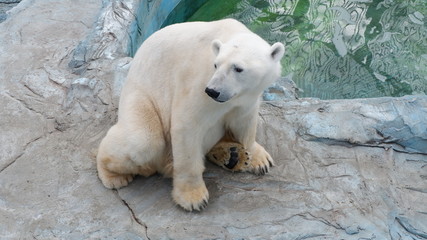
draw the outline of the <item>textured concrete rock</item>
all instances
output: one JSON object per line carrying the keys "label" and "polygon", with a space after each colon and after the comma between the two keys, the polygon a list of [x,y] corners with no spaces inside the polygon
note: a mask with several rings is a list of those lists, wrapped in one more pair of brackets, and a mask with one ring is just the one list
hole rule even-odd
{"label": "textured concrete rock", "polygon": [[[0,108],[2,113],[0,119],[0,239],[272,239],[427,239],[427,137],[427,96],[392,98],[323,101],[313,99],[295,99],[292,95],[292,84],[283,89],[279,86],[267,93],[278,94],[282,101],[264,103],[260,113],[258,138],[272,154],[277,164],[268,175],[260,177],[249,174],[232,174],[208,163],[205,178],[211,196],[208,208],[200,213],[188,213],[175,206],[170,196],[172,180],[157,176],[146,178],[139,177],[127,187],[116,191],[105,189],[97,178],[93,153],[108,129],[116,120],[118,96],[131,59],[126,56],[127,32],[137,1],[95,1],[25,0],[12,10],[7,20],[0,25]],[[80,56],[83,61],[81,66],[73,65]],[[106,40],[112,33],[115,37],[113,41]]]}
{"label": "textured concrete rock", "polygon": [[427,105],[425,96],[409,96],[400,98],[389,98],[341,101],[311,101],[312,108],[302,117],[294,120],[299,123],[298,132],[308,140],[347,145],[380,146],[402,152],[427,154],[427,127],[426,123],[427,115]]}

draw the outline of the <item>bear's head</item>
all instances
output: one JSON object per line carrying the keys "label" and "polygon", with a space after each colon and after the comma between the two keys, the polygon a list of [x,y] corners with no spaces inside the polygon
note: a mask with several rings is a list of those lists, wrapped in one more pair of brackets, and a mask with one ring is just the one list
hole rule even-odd
{"label": "bear's head", "polygon": [[281,66],[280,61],[284,54],[285,49],[282,43],[277,42],[271,46],[261,38],[254,34],[239,34],[223,44],[219,39],[212,42],[212,47],[215,58],[212,68],[215,68],[214,74],[206,87],[205,92],[213,99],[218,102],[226,102],[232,99],[247,97],[257,98],[262,92],[267,87],[280,77],[281,71]]}

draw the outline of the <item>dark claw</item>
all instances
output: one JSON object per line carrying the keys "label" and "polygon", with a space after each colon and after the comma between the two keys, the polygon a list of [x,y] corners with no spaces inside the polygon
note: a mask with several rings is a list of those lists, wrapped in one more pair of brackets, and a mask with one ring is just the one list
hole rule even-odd
{"label": "dark claw", "polygon": [[205,198],[201,204],[200,202],[200,206],[199,204],[198,209],[196,209],[196,206],[192,206],[190,211],[192,212],[193,211],[202,211],[203,209],[207,207],[208,202]]}
{"label": "dark claw", "polygon": [[205,199],[204,198],[203,203],[201,206],[201,210],[207,207],[208,203],[209,202]]}
{"label": "dark claw", "polygon": [[273,167],[273,165],[272,160],[271,162],[268,158],[269,166],[272,167]]}
{"label": "dark claw", "polygon": [[264,168],[260,166],[258,169],[259,174],[257,175],[264,175],[265,174],[264,169]]}

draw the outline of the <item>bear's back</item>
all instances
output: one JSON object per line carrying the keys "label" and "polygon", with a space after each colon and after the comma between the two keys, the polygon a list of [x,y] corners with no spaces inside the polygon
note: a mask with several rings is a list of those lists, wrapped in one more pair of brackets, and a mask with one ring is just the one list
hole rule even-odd
{"label": "bear's back", "polygon": [[[194,50],[195,47],[211,47],[211,42],[215,39],[219,39],[224,42],[228,40],[233,34],[244,32],[251,32],[243,24],[236,20],[232,19],[225,19],[223,20],[208,22],[189,22],[170,25],[156,32],[152,35],[144,42],[139,50],[143,53],[146,49],[150,49],[154,46],[157,47],[161,44],[162,48],[157,50],[161,51],[166,48],[169,50],[177,49],[178,50],[182,49],[182,47]],[[139,53],[135,54],[139,56]]]}
{"label": "bear's back", "polygon": [[198,60],[202,62],[204,55],[212,56],[211,44],[213,40],[218,39],[225,42],[235,34],[245,32],[250,32],[243,24],[233,19],[225,19],[212,22],[191,22],[175,24],[166,27],[156,32],[147,39],[138,50],[134,59],[136,62],[141,61],[146,65],[151,65],[150,62],[158,68],[158,63],[165,64],[169,64],[171,68],[177,63],[185,61],[192,61],[193,63]]}
{"label": "bear's back", "polygon": [[195,78],[210,75],[213,69],[213,63],[214,55],[212,49],[212,41],[218,39],[225,42],[238,33],[252,33],[243,24],[233,19],[226,19],[222,20],[209,22],[191,22],[175,24],[166,27],[156,32],[146,39],[136,53],[131,65],[126,85],[138,86],[151,89],[164,89],[170,87],[175,88],[177,83],[184,78]]}

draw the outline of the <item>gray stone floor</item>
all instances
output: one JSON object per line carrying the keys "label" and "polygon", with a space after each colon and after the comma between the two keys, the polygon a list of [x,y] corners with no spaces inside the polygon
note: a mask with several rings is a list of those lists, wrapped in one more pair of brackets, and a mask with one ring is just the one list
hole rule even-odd
{"label": "gray stone floor", "polygon": [[110,126],[115,122],[119,91],[131,59],[125,55],[127,33],[123,30],[130,22],[135,1],[104,1],[104,7],[100,1],[23,0],[0,26],[0,239],[427,239],[427,96],[411,96],[394,99],[390,98],[322,101],[314,99],[304,99],[265,103],[261,109],[258,138],[272,154],[277,164],[268,175],[260,177],[250,174],[230,173],[208,163],[205,178],[210,194],[209,207],[200,213],[187,213],[176,206],[170,198],[171,180],[158,176],[147,178],[139,177],[127,187],[116,191],[105,189],[98,179],[93,155],[100,141]]}

